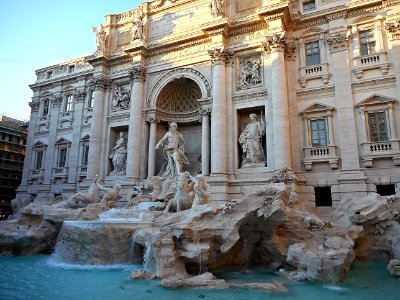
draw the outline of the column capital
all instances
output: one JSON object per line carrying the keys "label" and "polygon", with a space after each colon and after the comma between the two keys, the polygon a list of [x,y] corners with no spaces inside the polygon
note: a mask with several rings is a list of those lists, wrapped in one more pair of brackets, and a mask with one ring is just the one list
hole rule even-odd
{"label": "column capital", "polygon": [[262,43],[262,47],[263,46],[266,52],[285,52],[287,45],[284,32],[279,32],[281,33],[275,33],[266,37],[266,41]]}
{"label": "column capital", "polygon": [[95,77],[91,80],[90,85],[93,90],[103,90],[103,91],[111,87],[111,80],[103,75],[99,75],[101,76]]}
{"label": "column capital", "polygon": [[345,32],[339,32],[337,33],[331,34],[326,37],[326,40],[330,50],[332,53],[335,52],[342,51],[346,50],[347,43],[349,36],[349,34]]}
{"label": "column capital", "polygon": [[86,94],[86,92],[82,90],[76,90],[73,95],[76,102],[79,103],[84,101]]}
{"label": "column capital", "polygon": [[140,66],[133,66],[129,72],[129,76],[131,80],[135,82],[135,81],[144,82],[145,78],[145,72],[146,72],[144,67]]}
{"label": "column capital", "polygon": [[59,106],[60,105],[62,101],[62,97],[61,94],[57,93],[58,94],[53,94],[50,99],[53,107]]}
{"label": "column capital", "polygon": [[29,106],[31,107],[31,112],[38,112],[39,110],[39,106],[40,102],[38,101],[31,101],[33,102],[29,102]]}
{"label": "column capital", "polygon": [[203,118],[205,117],[209,117],[211,113],[211,108],[209,107],[203,107],[205,108],[201,108],[199,112],[199,121],[202,122],[203,122]]}
{"label": "column capital", "polygon": [[213,64],[224,64],[228,62],[229,60],[233,55],[233,53],[222,48],[215,48],[207,51],[210,57]]}
{"label": "column capital", "polygon": [[145,119],[148,123],[152,124],[153,123],[158,123],[160,122],[159,118],[154,115],[150,116],[146,116]]}

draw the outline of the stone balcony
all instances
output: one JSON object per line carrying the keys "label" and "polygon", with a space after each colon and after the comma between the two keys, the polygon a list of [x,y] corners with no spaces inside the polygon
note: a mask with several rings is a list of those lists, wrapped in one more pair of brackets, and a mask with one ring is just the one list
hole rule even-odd
{"label": "stone balcony", "polygon": [[33,183],[31,182],[35,181],[40,184],[43,183],[44,177],[44,169],[31,169],[30,172],[30,178],[28,182],[29,182]]}
{"label": "stone balcony", "polygon": [[314,65],[300,68],[300,73],[299,82],[301,86],[301,87],[305,88],[307,85],[307,81],[317,79],[321,79],[324,84],[328,83],[331,76],[328,69],[328,65],[327,63],[323,63],[323,64]]}
{"label": "stone balcony", "polygon": [[306,147],[304,148],[305,156],[303,161],[306,171],[311,171],[312,169],[312,164],[315,163],[329,163],[330,167],[334,170],[338,168],[338,165],[339,159],[337,155],[336,150],[337,147],[333,145],[329,146],[319,147]]}
{"label": "stone balcony", "polygon": [[69,168],[67,167],[56,167],[52,169],[54,170],[53,171],[52,175],[53,183],[54,183],[58,180],[56,179],[60,179],[65,183],[66,183],[68,179],[68,172]]}
{"label": "stone balcony", "polygon": [[361,143],[362,151],[361,160],[363,161],[366,168],[371,168],[373,160],[379,158],[391,158],[395,166],[400,166],[400,142],[397,140],[390,140],[392,141],[372,142]]}
{"label": "stone balcony", "polygon": [[67,111],[69,112],[64,112],[60,113],[59,128],[67,128],[71,127],[74,119],[73,115],[74,115],[73,111]]}
{"label": "stone balcony", "polygon": [[42,116],[38,118],[37,129],[37,131],[48,131],[48,130],[50,126],[50,116],[48,115],[44,116]]}
{"label": "stone balcony", "polygon": [[353,65],[354,63],[353,72],[354,74],[357,79],[361,79],[363,75],[363,72],[374,69],[380,69],[382,75],[384,75],[388,74],[390,65],[387,61],[386,57],[386,53],[382,52],[383,53],[380,53],[354,58]]}

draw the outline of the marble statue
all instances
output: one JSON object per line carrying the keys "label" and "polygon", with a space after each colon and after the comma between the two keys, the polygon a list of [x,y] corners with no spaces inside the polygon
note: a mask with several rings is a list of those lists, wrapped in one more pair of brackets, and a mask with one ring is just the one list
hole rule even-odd
{"label": "marble statue", "polygon": [[94,27],[92,28],[96,35],[96,48],[97,46],[96,52],[100,52],[105,53],[106,51],[106,38],[107,34],[104,29],[102,25],[100,25],[100,30],[98,31],[96,27]]}
{"label": "marble statue", "polygon": [[110,156],[109,156],[112,160],[113,165],[113,169],[110,173],[110,175],[125,175],[126,166],[127,150],[127,141],[125,138],[125,134],[124,132],[120,132],[120,136],[112,150]]}
{"label": "marble statue", "polygon": [[[189,163],[188,159],[185,154],[184,147],[184,140],[182,134],[178,132],[176,123],[172,122],[169,127],[170,127],[169,131],[165,134],[163,138],[159,141],[155,147],[155,149],[159,149],[160,145],[164,145],[164,153],[167,158],[167,166],[165,171],[162,177],[165,178],[167,177],[172,178],[177,177],[181,173],[183,165]],[[166,141],[166,145],[162,144]]]}
{"label": "marble statue", "polygon": [[208,5],[210,9],[211,13],[214,17],[223,16],[224,13],[223,2],[224,4],[223,0],[211,0]]}
{"label": "marble statue", "polygon": [[97,185],[97,180],[98,182],[99,175],[96,175],[94,179],[93,178],[93,182],[86,193],[80,192],[78,192],[74,194],[65,200],[58,202],[57,202],[55,198],[55,202],[52,206],[60,208],[81,208],[85,207],[89,204],[91,203],[95,203],[98,197],[99,193],[99,189]]}
{"label": "marble statue", "polygon": [[253,164],[260,164],[264,165],[266,161],[262,145],[262,138],[265,133],[265,126],[263,120],[257,121],[257,116],[254,112],[249,116],[251,121],[246,127],[244,131],[240,134],[239,138],[239,142],[241,146],[243,151],[242,162],[242,166]]}
{"label": "marble statue", "polygon": [[142,40],[144,37],[144,31],[143,16],[143,12],[141,11],[137,12],[136,11],[134,18],[131,30],[131,37],[132,41],[136,40],[137,39]]}
{"label": "marble statue", "polygon": [[111,208],[111,207],[115,206],[119,196],[119,192],[121,188],[121,185],[117,183],[111,188],[107,188],[96,182],[97,186],[98,186],[99,190],[106,192],[105,193],[100,203],[101,207],[104,209]]}
{"label": "marble statue", "polygon": [[129,107],[130,103],[130,96],[129,92],[122,89],[120,85],[119,87],[117,84],[113,99],[112,104],[113,109],[125,109]]}
{"label": "marble statue", "polygon": [[192,207],[205,204],[210,203],[211,194],[209,185],[208,184],[205,179],[204,175],[200,174],[199,174],[194,178],[190,176],[191,180],[195,183],[194,186],[194,198]]}
{"label": "marble statue", "polygon": [[171,208],[176,210],[176,212],[189,209],[192,207],[193,201],[193,187],[190,181],[190,175],[188,172],[184,172],[179,175],[178,181],[176,187],[175,197],[169,201],[167,206],[164,211],[164,213],[168,213]]}
{"label": "marble statue", "polygon": [[66,201],[74,202],[78,204],[81,203],[81,205],[85,205],[86,206],[87,204],[96,202],[97,198],[99,194],[99,189],[97,185],[97,180],[98,182],[99,175],[96,175],[94,179],[87,192],[88,193],[84,193],[80,192],[74,194],[70,197]]}

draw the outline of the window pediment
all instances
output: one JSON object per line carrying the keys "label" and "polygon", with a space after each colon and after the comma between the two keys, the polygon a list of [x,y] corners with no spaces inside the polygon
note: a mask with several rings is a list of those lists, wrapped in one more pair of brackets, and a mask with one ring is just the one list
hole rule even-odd
{"label": "window pediment", "polygon": [[363,107],[373,106],[386,105],[390,103],[393,103],[398,102],[393,98],[389,97],[380,95],[373,95],[369,97],[357,104],[356,107],[360,108]]}
{"label": "window pediment", "polygon": [[48,146],[49,145],[42,143],[44,142],[38,141],[34,144],[34,146],[32,147],[37,148],[44,148]]}
{"label": "window pediment", "polygon": [[320,103],[314,103],[303,111],[301,114],[301,115],[305,116],[309,115],[318,114],[324,112],[334,111],[335,109],[334,107]]}
{"label": "window pediment", "polygon": [[54,144],[58,146],[66,145],[70,145],[71,143],[70,141],[64,138],[61,138]]}
{"label": "window pediment", "polygon": [[82,142],[88,142],[90,140],[90,136],[88,134],[84,136],[79,140]]}

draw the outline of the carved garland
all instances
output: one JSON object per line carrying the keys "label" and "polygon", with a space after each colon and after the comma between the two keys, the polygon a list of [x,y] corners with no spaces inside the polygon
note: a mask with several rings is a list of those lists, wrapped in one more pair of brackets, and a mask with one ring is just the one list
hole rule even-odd
{"label": "carved garland", "polygon": [[329,46],[330,51],[332,52],[336,52],[346,50],[347,43],[348,39],[348,37],[346,33],[337,33],[333,35],[331,35],[326,37],[326,40]]}

